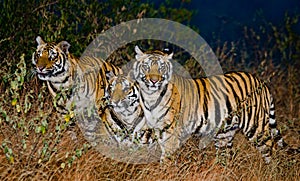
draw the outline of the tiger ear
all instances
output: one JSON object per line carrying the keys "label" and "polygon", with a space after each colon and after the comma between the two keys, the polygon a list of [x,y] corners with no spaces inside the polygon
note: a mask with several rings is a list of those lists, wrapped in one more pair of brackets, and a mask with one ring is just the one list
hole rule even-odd
{"label": "tiger ear", "polygon": [[69,53],[68,48],[69,50],[70,44],[66,41],[60,41],[62,42],[58,43],[59,48],[65,53],[68,54]]}
{"label": "tiger ear", "polygon": [[117,76],[111,71],[107,71],[105,72],[106,78],[109,82],[113,77]]}
{"label": "tiger ear", "polygon": [[136,54],[135,57],[138,61],[144,54],[136,44],[135,49]]}
{"label": "tiger ear", "polygon": [[164,47],[166,48],[163,48],[162,52],[168,55],[167,57],[168,59],[172,59],[173,57],[173,52],[172,48],[168,47]]}
{"label": "tiger ear", "polygon": [[169,60],[172,59],[173,59],[173,52],[169,54],[167,55],[169,56],[167,56]]}
{"label": "tiger ear", "polygon": [[39,36],[36,37],[36,41],[38,44],[38,46],[45,44],[45,43],[41,37]]}

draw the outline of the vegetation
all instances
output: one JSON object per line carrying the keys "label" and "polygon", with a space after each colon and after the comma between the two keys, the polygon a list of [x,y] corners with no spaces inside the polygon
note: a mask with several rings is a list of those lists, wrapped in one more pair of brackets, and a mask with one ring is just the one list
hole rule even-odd
{"label": "vegetation", "polygon": [[[1,10],[0,48],[0,101],[0,180],[123,180],[127,179],[146,180],[168,179],[173,180],[194,180],[198,179],[211,180],[300,180],[300,155],[290,155],[282,151],[275,152],[271,163],[266,165],[258,152],[240,134],[234,139],[233,159],[220,163],[215,156],[215,149],[212,144],[207,148],[201,151],[197,147],[199,140],[191,139],[179,150],[173,155],[172,160],[162,165],[155,163],[139,165],[118,162],[106,157],[93,149],[85,140],[73,119],[63,119],[57,114],[51,97],[44,82],[31,74],[31,56],[36,46],[35,37],[40,34],[46,41],[54,41],[67,40],[72,46],[70,51],[77,56],[81,54],[87,45],[101,32],[121,22],[138,18],[147,17],[165,18],[180,22],[188,22],[193,13],[183,8],[177,9],[168,0],[158,8],[148,3],[141,3],[136,0],[108,0],[100,3],[91,1],[33,1],[25,0],[21,3],[15,0],[10,1],[4,0],[0,6]],[[269,23],[261,23],[260,29],[244,27],[244,38],[238,41],[223,44],[219,43],[213,48],[224,70],[242,70],[252,72],[267,82],[275,96],[277,121],[286,141],[293,147],[300,147],[300,82],[298,70],[300,66],[300,34],[293,29],[299,22],[299,15],[290,16],[286,14],[280,26],[275,26]],[[191,72],[197,74],[201,68],[200,65],[186,64]],[[127,54],[129,59],[133,57],[132,51],[128,53],[120,51]],[[117,56],[116,61],[121,61]]]}

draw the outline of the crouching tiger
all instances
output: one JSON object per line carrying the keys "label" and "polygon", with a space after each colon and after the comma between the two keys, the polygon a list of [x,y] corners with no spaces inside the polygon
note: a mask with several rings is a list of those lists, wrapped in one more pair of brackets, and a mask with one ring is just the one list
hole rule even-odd
{"label": "crouching tiger", "polygon": [[232,147],[232,141],[237,130],[242,130],[243,133],[256,147],[260,151],[266,162],[270,162],[271,151],[275,144],[282,147],[284,142],[276,126],[274,101],[268,87],[260,80],[248,73],[244,72],[232,72],[219,75],[196,79],[190,79],[181,77],[173,74],[171,61],[173,53],[169,54],[162,51],[152,51],[142,52],[136,45],[136,61],[133,66],[134,76],[140,87],[141,93],[140,103],[143,109],[145,116],[147,125],[157,131],[158,136],[158,141],[161,147],[162,151],[161,161],[174,152],[186,140],[188,135],[197,134],[205,136],[214,133],[215,145],[217,149],[222,149],[228,147]]}
{"label": "crouching tiger", "polygon": [[114,76],[109,74],[109,83],[105,90],[105,97],[104,97],[106,104],[105,110],[102,116],[102,121],[103,121],[107,131],[114,137],[117,143],[122,145],[126,144],[127,146],[136,145],[151,144],[155,141],[152,133],[152,129],[148,128],[145,121],[144,113],[140,105],[139,100],[139,90],[138,85],[127,77],[123,75]]}
{"label": "crouching tiger", "polygon": [[105,130],[111,137],[107,139],[103,139],[104,142],[102,152],[106,152],[107,155],[124,162],[139,163],[147,163],[157,161],[160,157],[161,153],[155,137],[154,130],[148,127],[145,121],[144,113],[140,105],[139,99],[140,97],[139,88],[136,82],[134,82],[126,76],[122,75],[116,76],[109,76],[109,83],[105,91],[105,109],[101,117],[105,127]]}

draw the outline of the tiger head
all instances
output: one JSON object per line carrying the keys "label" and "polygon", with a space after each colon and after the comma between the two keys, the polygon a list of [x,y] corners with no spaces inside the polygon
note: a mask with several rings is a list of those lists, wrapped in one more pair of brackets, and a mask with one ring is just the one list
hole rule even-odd
{"label": "tiger head", "polygon": [[38,45],[36,50],[33,54],[32,58],[32,62],[35,66],[35,68],[34,72],[38,75],[39,79],[44,80],[55,80],[55,77],[59,77],[61,75],[65,74],[68,70],[69,66],[69,62],[67,61],[69,53],[68,50],[70,46],[69,42],[63,41],[57,44],[55,43],[45,43],[39,35],[36,39]]}
{"label": "tiger head", "polygon": [[134,112],[139,104],[139,90],[136,84],[131,80],[127,77],[122,75],[117,75],[119,76],[114,76],[110,78],[109,79],[109,83],[105,90],[105,98],[108,102],[108,105],[113,107],[114,111],[118,113],[125,112],[123,111],[130,112]]}
{"label": "tiger head", "polygon": [[170,81],[172,74],[172,63],[169,61],[172,59],[173,53],[168,54],[162,51],[154,50],[155,51],[143,52],[141,51],[138,46],[135,47],[136,57],[135,55],[136,61],[133,66],[134,76],[134,77],[139,84],[141,89],[145,91],[151,92],[159,90],[163,87]]}

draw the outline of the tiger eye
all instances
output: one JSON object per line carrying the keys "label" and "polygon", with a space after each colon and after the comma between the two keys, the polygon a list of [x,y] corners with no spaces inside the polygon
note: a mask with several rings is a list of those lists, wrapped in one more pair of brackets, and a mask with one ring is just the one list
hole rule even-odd
{"label": "tiger eye", "polygon": [[149,66],[147,64],[143,64],[145,65],[142,65],[143,70],[148,71],[149,70]]}

